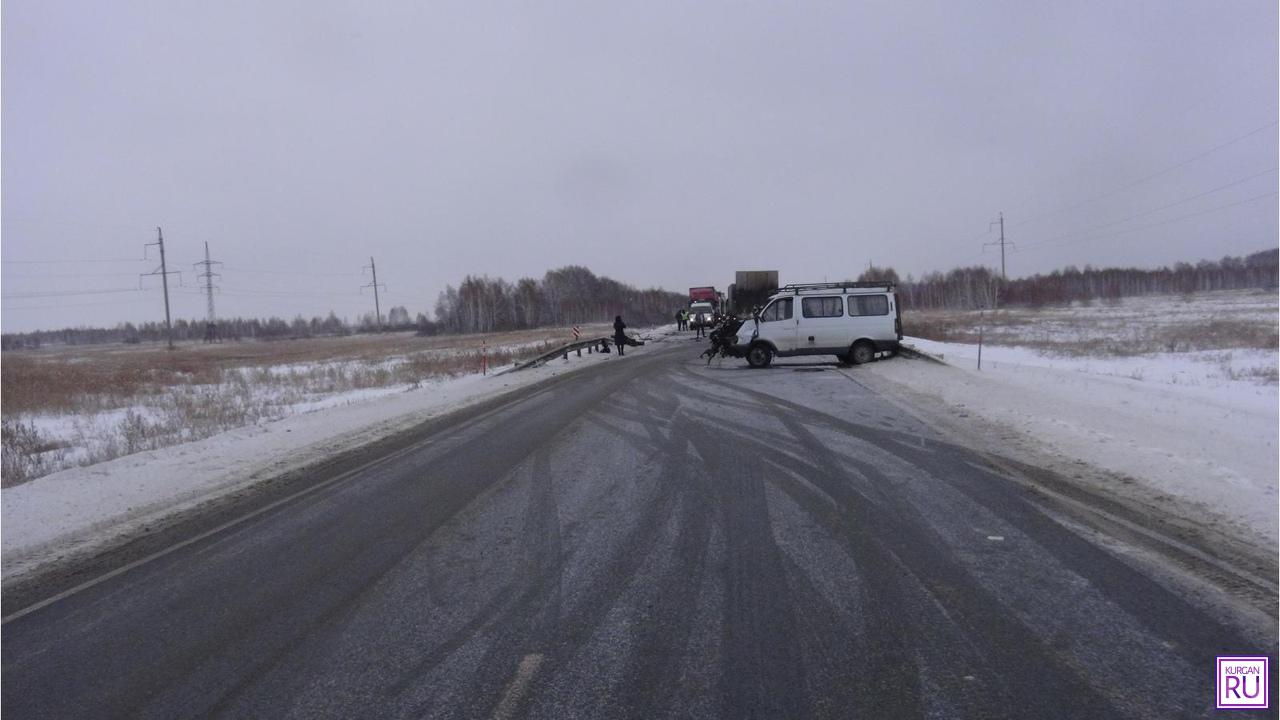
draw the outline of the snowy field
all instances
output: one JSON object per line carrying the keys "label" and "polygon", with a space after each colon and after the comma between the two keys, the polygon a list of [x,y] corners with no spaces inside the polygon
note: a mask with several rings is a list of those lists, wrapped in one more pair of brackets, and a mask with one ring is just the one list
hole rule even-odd
{"label": "snowy field", "polygon": [[[1276,291],[1247,290],[1208,292],[1185,295],[1154,295],[1123,298],[1117,301],[1038,308],[1012,308],[983,313],[975,311],[904,311],[904,332],[909,336],[945,342],[977,343],[980,332],[985,343],[1031,349],[1052,356],[1112,357],[1173,355],[1223,367],[1224,373],[1276,383],[1275,362],[1253,364],[1255,358],[1274,354],[1279,340],[1277,324],[1278,298]],[[1234,350],[1256,350],[1264,353],[1234,361],[1230,356]]]}
{"label": "snowy field", "polygon": [[[323,412],[294,412],[278,420],[250,424],[195,441],[134,453],[96,464],[69,468],[2,490],[3,572],[7,581],[67,557],[128,538],[164,523],[165,519],[204,502],[375,441],[438,416],[490,399],[549,377],[611,360],[622,362],[648,348],[631,348],[623,359],[613,354],[586,353],[555,359],[540,367],[509,374],[471,373],[437,377],[413,387],[400,386],[392,392],[329,403]],[[674,325],[638,332],[651,343],[662,343],[674,334]]]}
{"label": "snowy field", "polygon": [[[1270,293],[1207,293],[1194,296],[1129,298],[1117,305],[1003,311],[993,331],[984,327],[983,366],[977,370],[976,314],[955,313],[903,319],[907,330],[945,331],[948,341],[909,338],[918,348],[943,358],[947,365],[892,359],[849,370],[889,398],[904,398],[988,449],[1174,512],[1184,518],[1274,546],[1277,536],[1277,299]],[[174,368],[121,347],[101,352],[107,357],[57,356],[45,371],[49,383],[87,363],[113,369],[139,363],[143,378],[65,379],[64,385],[98,392],[36,394],[49,403],[45,412],[17,413],[23,422],[70,446],[54,449],[73,466],[3,490],[3,542],[5,575],[24,574],[58,557],[129,536],[183,509],[356,447],[437,416],[556,374],[616,358],[612,355],[575,355],[534,370],[499,376],[479,376],[475,353],[482,342],[513,357],[564,339],[553,334],[450,339],[380,338],[374,346],[349,338],[324,345],[249,343],[206,350],[221,359]],[[127,444],[131,432],[150,443],[155,425],[188,421],[193,415],[165,415],[176,404],[200,408],[211,392],[237,397],[243,390],[269,411],[252,410],[224,429],[215,416],[198,436],[136,448],[111,460],[83,465],[96,437]],[[12,359],[5,357],[5,421],[10,422]],[[644,333],[656,344],[671,338],[673,326]],[[1208,327],[1226,318],[1233,322],[1229,333]],[[189,377],[185,385],[147,379]]]}
{"label": "snowy field", "polygon": [[[949,412],[957,425],[984,435],[998,452],[1026,451],[1028,461],[1051,464],[1071,478],[1086,464],[1107,471],[1111,491],[1178,507],[1184,516],[1204,518],[1275,545],[1277,538],[1278,429],[1280,425],[1280,398],[1277,393],[1277,299],[1274,293],[1223,292],[1184,297],[1148,297],[1125,300],[1121,305],[1045,309],[1043,324],[1035,321],[1036,311],[1014,310],[992,334],[998,344],[984,344],[981,371],[977,370],[977,344],[908,338],[907,343],[943,359],[950,367],[921,363],[877,363],[874,373],[896,384],[899,391]],[[948,337],[977,338],[953,317]],[[1203,328],[1223,320],[1244,325],[1224,334]],[[1155,346],[1154,339],[1187,338],[1172,345]]]}
{"label": "snowy field", "polygon": [[[261,342],[257,341],[181,345],[173,353],[156,346],[105,345],[5,353],[3,383],[3,474],[6,487],[67,468],[91,465],[121,456],[191,442],[242,427],[272,422],[291,416],[398,394],[481,371],[482,354],[496,370],[570,341],[570,329],[552,328],[517,332],[423,338],[407,333]],[[608,334],[606,325],[583,328],[596,335]]]}

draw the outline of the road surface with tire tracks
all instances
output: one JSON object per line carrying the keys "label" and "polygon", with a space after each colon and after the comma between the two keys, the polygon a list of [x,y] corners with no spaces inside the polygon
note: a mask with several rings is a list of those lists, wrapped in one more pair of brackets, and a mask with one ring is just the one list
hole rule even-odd
{"label": "road surface with tire tracks", "polygon": [[317,477],[309,490],[40,605],[4,608],[2,706],[7,718],[137,717],[726,718],[1175,718],[1212,716],[1214,655],[1274,652],[1274,638],[1252,634],[1059,514],[1029,487],[906,413],[858,378],[864,367],[787,367],[752,372],[739,361],[704,367],[693,343],[674,343],[609,360],[433,426],[396,451],[336,478]]}

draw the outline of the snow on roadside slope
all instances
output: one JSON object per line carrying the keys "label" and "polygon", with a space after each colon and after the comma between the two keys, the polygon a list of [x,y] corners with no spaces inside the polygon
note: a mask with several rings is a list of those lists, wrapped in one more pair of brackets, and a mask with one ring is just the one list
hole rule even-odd
{"label": "snow on roadside slope", "polygon": [[[215,348],[225,352],[210,371],[207,347],[187,348],[190,363],[184,374],[164,374],[142,388],[82,392],[72,403],[6,413],[5,421],[30,427],[38,439],[29,444],[45,448],[44,452],[13,453],[18,476],[5,476],[6,486],[70,467],[91,465],[125,455],[198,440],[239,427],[278,420],[288,416],[403,391],[407,385],[480,370],[480,349],[489,340],[502,340],[502,333],[480,336],[453,336],[456,345],[413,349],[404,345],[386,348],[386,354],[361,354],[358,347],[341,352],[347,338],[327,338],[331,355],[317,359],[262,364],[263,356],[253,357],[251,340],[242,359],[224,351],[240,343]],[[565,341],[542,337],[526,342],[495,342],[487,346],[493,358],[547,351]],[[92,364],[105,353],[89,352],[62,365]],[[279,342],[282,357],[289,357],[293,343],[315,344],[314,339]],[[254,364],[234,365],[245,358],[257,360]],[[134,351],[144,359],[151,351]],[[202,369],[211,377],[196,378]]]}
{"label": "snow on roadside slope", "polygon": [[[1240,375],[1223,370],[1220,362],[1206,362],[1187,352],[1130,357],[1057,357],[1018,347],[983,347],[983,370],[976,370],[977,346],[907,338],[906,343],[945,360],[951,367],[919,362],[874,364],[875,373],[964,413],[970,413],[1011,429],[1068,463],[1079,459],[1132,480],[1130,491],[1151,496],[1167,495],[1208,511],[1275,544],[1278,535],[1277,484],[1280,466],[1277,456],[1277,430],[1280,425],[1277,385],[1233,378]],[[1230,361],[1251,366],[1276,362],[1275,352],[1234,351]]]}
{"label": "snow on roadside slope", "polygon": [[[543,366],[506,375],[472,375],[426,383],[419,388],[294,415],[275,421],[236,429],[202,440],[130,455],[94,465],[70,468],[0,491],[0,527],[5,581],[31,572],[65,556],[88,550],[163,520],[165,516],[365,444],[420,423],[554,376],[617,358],[615,354],[570,354],[568,360],[556,359]],[[675,331],[671,324],[641,334],[659,343]]]}

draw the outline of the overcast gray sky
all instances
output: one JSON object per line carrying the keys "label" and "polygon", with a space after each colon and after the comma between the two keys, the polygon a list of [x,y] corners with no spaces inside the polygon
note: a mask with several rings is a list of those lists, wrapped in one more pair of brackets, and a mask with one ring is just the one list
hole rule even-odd
{"label": "overcast gray sky", "polygon": [[998,252],[981,252],[989,224],[1003,210],[1008,237],[1023,249],[1007,257],[1011,276],[1076,264],[1145,266],[1255,251],[1277,245],[1277,4],[1272,0],[1232,2],[936,2],[749,3],[225,2],[4,0],[3,7],[3,326],[10,330],[163,318],[157,282],[136,293],[141,252],[162,225],[172,268],[185,271],[173,303],[181,318],[204,315],[192,268],[208,240],[215,259],[224,261],[220,314],[356,314],[372,307],[357,291],[370,254],[388,288],[383,304],[429,311],[443,286],[471,273],[515,278],[573,262],[632,284],[682,290],[692,285],[727,286],[735,269],[779,269],[785,282],[853,277],[869,260],[915,274],[965,263],[999,263]]}

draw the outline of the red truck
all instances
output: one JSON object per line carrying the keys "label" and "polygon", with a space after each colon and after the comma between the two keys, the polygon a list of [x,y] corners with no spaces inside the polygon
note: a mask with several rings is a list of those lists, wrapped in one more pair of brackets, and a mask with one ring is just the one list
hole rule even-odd
{"label": "red truck", "polygon": [[689,299],[691,303],[701,301],[711,302],[714,306],[717,302],[718,296],[715,288],[710,286],[704,287],[693,287],[689,289]]}
{"label": "red truck", "polygon": [[720,296],[714,287],[709,286],[703,287],[692,287],[689,291],[690,304],[688,309],[691,328],[706,327],[712,326],[720,313]]}

